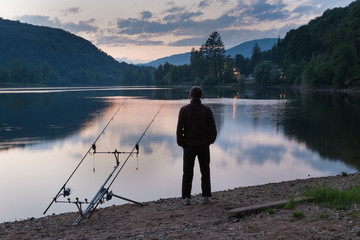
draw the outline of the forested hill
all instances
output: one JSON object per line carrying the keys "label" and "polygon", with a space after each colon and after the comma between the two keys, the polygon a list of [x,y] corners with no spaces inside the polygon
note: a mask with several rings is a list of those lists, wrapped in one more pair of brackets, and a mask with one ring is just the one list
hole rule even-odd
{"label": "forested hill", "polygon": [[81,85],[128,84],[142,84],[151,83],[152,79],[152,71],[148,68],[135,66],[124,63],[120,63],[99,49],[90,42],[80,37],[60,29],[26,24],[15,21],[5,20],[0,18],[0,85],[13,84],[22,84],[31,85],[35,84],[56,85]]}
{"label": "forested hill", "polygon": [[315,87],[330,86],[341,88],[360,86],[360,1],[358,0],[351,3],[348,7],[342,8],[335,8],[324,12],[322,16],[318,17],[307,24],[287,33],[284,39],[279,42],[275,48],[263,55],[264,59],[274,62],[279,66],[283,68],[287,80],[291,82],[301,79],[303,83],[315,86]]}

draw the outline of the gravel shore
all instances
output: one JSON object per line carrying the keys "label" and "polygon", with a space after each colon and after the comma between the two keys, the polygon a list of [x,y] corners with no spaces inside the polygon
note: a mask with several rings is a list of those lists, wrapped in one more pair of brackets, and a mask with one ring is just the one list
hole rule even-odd
{"label": "gravel shore", "polygon": [[[357,203],[345,210],[336,210],[327,208],[314,203],[306,202],[297,203],[293,209],[275,208],[274,213],[270,214],[265,211],[255,212],[243,217],[232,217],[228,214],[230,209],[283,200],[288,200],[294,197],[302,196],[304,189],[308,187],[326,186],[343,189],[360,185],[360,172],[345,176],[341,175],[290,181],[247,187],[242,187],[226,191],[214,192],[210,204],[202,204],[200,195],[193,196],[189,206],[182,206],[180,198],[161,199],[153,202],[146,202],[144,207],[133,204],[127,204],[100,209],[95,212],[90,219],[85,219],[77,226],[72,225],[78,215],[77,213],[70,213],[20,221],[0,223],[0,239],[245,239],[328,239],[360,239],[360,211]],[[302,213],[303,217],[294,217],[294,212]]]}

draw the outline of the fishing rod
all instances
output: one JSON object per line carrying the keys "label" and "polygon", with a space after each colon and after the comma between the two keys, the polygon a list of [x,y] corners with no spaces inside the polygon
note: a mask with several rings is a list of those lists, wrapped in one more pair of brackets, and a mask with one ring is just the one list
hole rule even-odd
{"label": "fishing rod", "polygon": [[126,100],[126,97],[122,103],[121,103],[119,107],[111,118],[97,137],[91,146],[85,154],[79,163],[69,177],[65,182],[53,199],[46,209],[43,213],[45,215],[54,202],[57,202],[57,200],[60,196],[64,196],[65,197],[70,195],[71,191],[71,189],[70,188],[66,188],[66,184],[68,183],[80,166],[87,156],[90,154],[91,150],[96,151],[96,144],[99,139],[101,136],[101,135],[105,133],[105,131],[111,122],[124,104]]}
{"label": "fishing rod", "polygon": [[[108,177],[93,198],[89,203],[87,201],[79,203],[78,198],[76,203],[74,202],[78,207],[80,215],[76,220],[73,225],[78,225],[86,215],[90,212],[89,218],[90,218],[100,203],[101,205],[105,200],[108,201],[112,199],[112,197],[116,197],[136,204],[143,206],[143,204],[127,198],[122,197],[113,193],[110,189],[115,180],[118,176],[129,159],[134,153],[139,154],[139,144],[142,139],[158,115],[165,104],[165,101],[158,110],[138,140],[133,148],[130,152],[118,152],[115,148],[115,152],[107,152],[114,155],[116,160],[116,165]],[[127,157],[120,167],[119,154],[123,153],[128,153]],[[82,212],[81,203],[89,204],[87,208]],[[113,175],[116,171],[116,173],[113,177]]]}

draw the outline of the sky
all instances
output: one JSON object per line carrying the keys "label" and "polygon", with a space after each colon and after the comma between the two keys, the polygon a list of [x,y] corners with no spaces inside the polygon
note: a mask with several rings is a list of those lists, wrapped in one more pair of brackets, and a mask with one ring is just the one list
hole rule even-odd
{"label": "sky", "polygon": [[144,63],[175,54],[189,52],[194,46],[197,50],[215,30],[219,32],[226,50],[247,41],[264,38],[283,38],[289,30],[294,29],[321,15],[325,10],[337,7],[347,7],[353,0],[183,0],[179,1],[171,0],[52,0],[0,0],[0,17],[4,19],[17,20],[24,23],[60,28],[87,39],[100,49],[115,58],[131,63]]}

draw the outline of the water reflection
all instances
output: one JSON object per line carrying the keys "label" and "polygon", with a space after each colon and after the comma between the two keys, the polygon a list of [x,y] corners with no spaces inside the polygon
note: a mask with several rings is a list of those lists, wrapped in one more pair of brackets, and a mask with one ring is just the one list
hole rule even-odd
{"label": "water reflection", "polygon": [[297,101],[291,102],[284,113],[286,115],[281,124],[284,128],[285,135],[289,138],[294,138],[303,143],[310,149],[319,153],[324,158],[328,158],[334,160],[340,160],[360,170],[359,154],[360,138],[358,133],[360,132],[360,100],[359,96],[352,96],[345,94],[337,93],[339,94],[311,94],[303,95],[301,101]]}
{"label": "water reflection", "polygon": [[25,93],[23,94],[0,94],[0,151],[11,148],[23,146],[66,136],[81,129],[84,124],[89,121],[99,112],[109,104],[103,101],[97,101],[94,99],[84,98],[84,95],[74,95],[66,93],[38,94]]}
{"label": "water reflection", "polygon": [[[180,197],[182,166],[182,150],[177,146],[175,137],[177,116],[180,107],[188,103],[188,89],[119,89],[119,90],[58,92],[42,93],[0,94],[1,121],[2,126],[0,144],[3,149],[0,153],[0,187],[5,195],[12,197],[0,198],[1,214],[0,222],[29,217],[39,217],[125,98],[126,102],[97,143],[97,151],[130,151],[166,98],[166,104],[140,143],[140,155],[129,160],[111,189],[115,194],[139,201],[145,201],[168,197]],[[338,174],[342,171],[353,172],[358,168],[356,160],[359,156],[355,150],[360,138],[351,131],[359,132],[358,123],[360,119],[358,98],[340,97],[319,98],[315,95],[301,96],[287,92],[285,100],[278,91],[262,94],[251,91],[247,92],[214,89],[203,91],[210,97],[202,101],[212,108],[218,128],[218,138],[215,144],[211,146],[212,156],[211,163],[212,185],[214,191],[243,186],[294,179]],[[91,199],[115,165],[115,158],[110,154],[89,155],[67,186],[73,189],[72,198]],[[55,204],[48,213],[57,213],[76,210],[76,206]],[[196,163],[193,193],[200,193],[200,174]],[[115,199],[103,206],[124,203],[120,200]],[[345,141],[346,144],[338,144],[338,140]],[[256,99],[248,99],[255,95],[260,96]],[[339,124],[338,128],[325,131]],[[225,94],[229,98],[221,98],[221,94]],[[19,144],[21,137],[27,140]],[[125,161],[125,154],[119,161]],[[232,98],[238,94],[240,98]]]}

